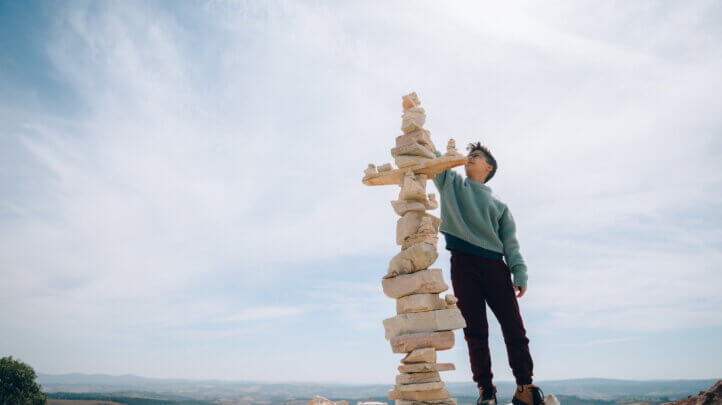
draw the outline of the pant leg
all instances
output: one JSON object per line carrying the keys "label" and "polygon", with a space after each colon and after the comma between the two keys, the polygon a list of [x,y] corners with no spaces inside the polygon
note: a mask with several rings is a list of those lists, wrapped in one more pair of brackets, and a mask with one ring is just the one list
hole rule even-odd
{"label": "pant leg", "polygon": [[475,256],[451,250],[451,279],[454,293],[458,300],[457,304],[467,325],[463,330],[468,347],[473,378],[479,387],[488,387],[492,385],[493,374],[491,368],[491,357],[488,339],[488,326],[482,276]]}
{"label": "pant leg", "polygon": [[529,342],[520,312],[511,277],[511,273],[507,265],[502,261],[497,260],[491,265],[487,266],[486,278],[487,284],[487,302],[500,324],[506,345],[509,362],[516,380],[517,384],[532,384],[533,364],[529,349]]}

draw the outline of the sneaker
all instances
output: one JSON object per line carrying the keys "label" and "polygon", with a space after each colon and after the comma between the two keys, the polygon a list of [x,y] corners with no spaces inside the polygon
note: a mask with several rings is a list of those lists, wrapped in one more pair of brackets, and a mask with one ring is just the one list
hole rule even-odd
{"label": "sneaker", "polygon": [[512,401],[513,405],[540,405],[544,403],[544,398],[543,391],[538,387],[532,384],[527,384],[523,385],[517,385],[517,389],[513,397]]}
{"label": "sneaker", "polygon": [[490,388],[484,388],[480,387],[479,390],[480,396],[477,401],[477,405],[497,405],[497,396],[496,398],[497,391],[495,385]]}

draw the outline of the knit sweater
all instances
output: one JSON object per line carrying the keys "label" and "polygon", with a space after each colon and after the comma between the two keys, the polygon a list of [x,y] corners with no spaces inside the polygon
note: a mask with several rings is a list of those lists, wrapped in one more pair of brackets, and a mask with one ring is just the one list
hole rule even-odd
{"label": "knit sweater", "polygon": [[[464,178],[452,170],[446,170],[436,175],[433,180],[440,193],[441,213],[442,222],[439,230],[446,235],[451,235],[452,239],[447,236],[447,248],[456,245],[464,245],[458,243],[460,239],[484,250],[498,253],[503,255],[512,274],[515,286],[526,286],[528,277],[526,265],[519,251],[520,247],[516,235],[516,226],[508,206],[494,195],[490,187],[469,178]],[[440,157],[441,153],[437,150],[435,154]],[[466,253],[474,254],[473,250]]]}

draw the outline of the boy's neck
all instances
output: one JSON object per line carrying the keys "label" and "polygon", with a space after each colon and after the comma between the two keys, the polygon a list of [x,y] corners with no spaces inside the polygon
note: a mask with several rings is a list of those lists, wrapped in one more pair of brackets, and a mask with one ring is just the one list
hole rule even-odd
{"label": "boy's neck", "polygon": [[486,179],[487,176],[485,175],[478,176],[480,175],[475,176],[466,174],[468,175],[466,176],[478,183],[483,184],[485,183]]}

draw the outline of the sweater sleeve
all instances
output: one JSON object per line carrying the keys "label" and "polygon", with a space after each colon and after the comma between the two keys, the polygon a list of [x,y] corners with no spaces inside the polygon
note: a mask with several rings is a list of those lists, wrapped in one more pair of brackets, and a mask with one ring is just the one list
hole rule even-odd
{"label": "sweater sleeve", "polygon": [[[437,174],[433,180],[438,190],[442,191],[441,190],[446,183],[452,182],[461,177],[460,175],[451,169],[446,170]],[[440,157],[443,155],[437,150],[435,150],[435,156]]]}
{"label": "sweater sleeve", "polygon": [[528,277],[527,272],[527,268],[520,253],[519,243],[516,236],[516,226],[512,215],[508,207],[505,207],[500,220],[499,235],[503,245],[503,251],[507,264],[511,270],[513,277],[515,286],[522,286],[526,287]]}

